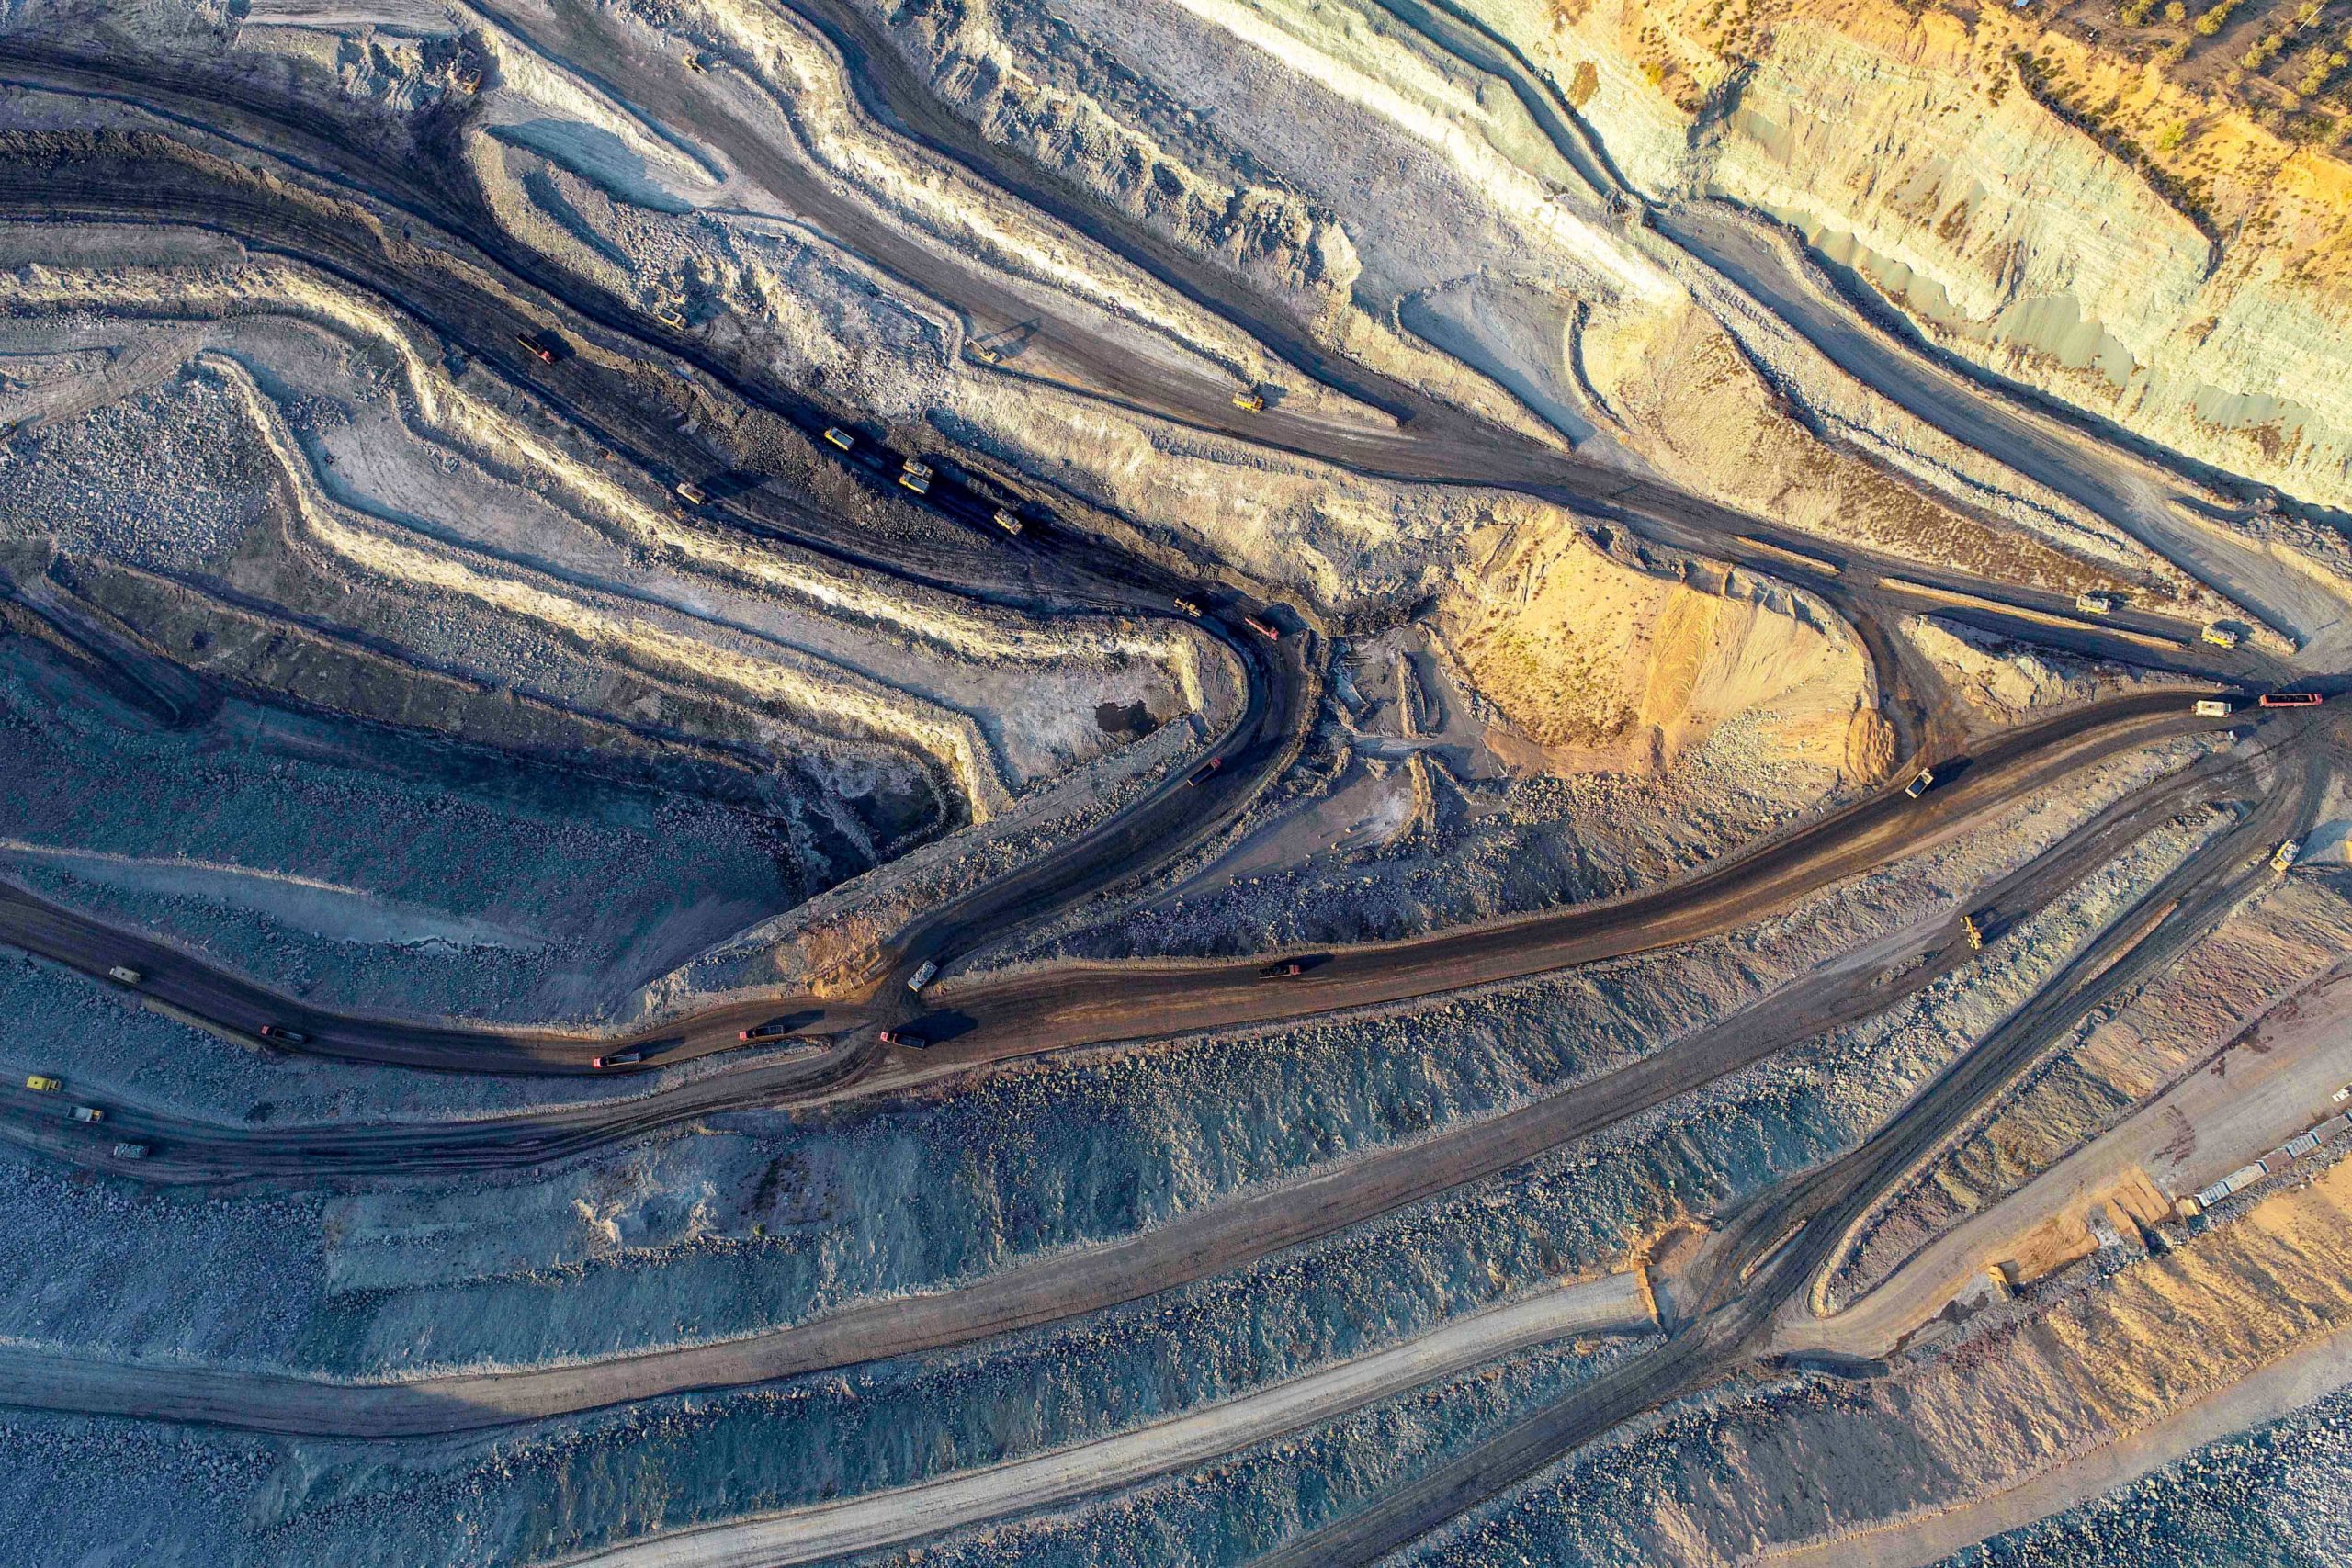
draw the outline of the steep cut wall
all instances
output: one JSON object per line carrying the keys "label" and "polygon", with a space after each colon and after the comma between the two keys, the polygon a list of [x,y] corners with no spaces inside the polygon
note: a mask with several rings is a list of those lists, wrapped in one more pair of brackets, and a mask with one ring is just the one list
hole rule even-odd
{"label": "steep cut wall", "polygon": [[1622,0],[1478,0],[1479,13],[1555,77],[1631,180],[1657,195],[1720,195],[1792,222],[1829,259],[1854,269],[1948,348],[2189,456],[2332,506],[2352,502],[2352,298],[2344,282],[2352,171],[2167,81],[1994,7],[1972,19],[1865,0],[1732,8]]}

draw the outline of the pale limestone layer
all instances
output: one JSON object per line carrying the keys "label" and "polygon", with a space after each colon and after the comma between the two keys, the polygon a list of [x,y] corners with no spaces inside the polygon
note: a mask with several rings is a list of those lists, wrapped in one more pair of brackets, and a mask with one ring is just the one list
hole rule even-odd
{"label": "pale limestone layer", "polygon": [[[1826,255],[1857,270],[1947,347],[2188,456],[2332,506],[2352,499],[2352,297],[2311,261],[2314,216],[2340,206],[2346,181],[2341,164],[2274,146],[2275,186],[2249,222],[2219,249],[2136,171],[2042,103],[2009,63],[2010,51],[2040,47],[2023,22],[1988,15],[1975,28],[1934,11],[1917,18],[1869,0],[1781,17],[1762,31],[1752,68],[1735,87],[1672,7],[1620,0],[1563,7],[1531,0],[1483,0],[1478,11],[1566,85],[1588,66],[1592,87],[1581,109],[1628,178],[1657,196],[1718,194],[1792,222]],[[1713,91],[1702,118],[1668,96],[1679,81],[1689,105],[1699,102],[1677,59]]]}

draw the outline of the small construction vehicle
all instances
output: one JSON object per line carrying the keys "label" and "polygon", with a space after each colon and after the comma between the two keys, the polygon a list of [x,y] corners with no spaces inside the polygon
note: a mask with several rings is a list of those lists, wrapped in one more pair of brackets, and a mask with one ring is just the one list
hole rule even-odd
{"label": "small construction vehicle", "polygon": [[143,977],[141,972],[125,965],[114,965],[108,971],[109,977],[126,986],[136,986],[141,984]]}
{"label": "small construction vehicle", "polygon": [[2240,640],[2237,631],[2216,623],[2206,626],[2200,634],[2201,640],[2208,644],[2225,649],[2234,649]]}
{"label": "small construction vehicle", "polygon": [[1985,942],[1984,928],[1977,914],[1972,913],[1963,916],[1962,933],[1971,951],[1982,951]]}
{"label": "small construction vehicle", "polygon": [[1233,406],[1239,411],[1255,414],[1262,412],[1266,405],[1265,397],[1254,389],[1247,389],[1233,395],[1231,401]]}

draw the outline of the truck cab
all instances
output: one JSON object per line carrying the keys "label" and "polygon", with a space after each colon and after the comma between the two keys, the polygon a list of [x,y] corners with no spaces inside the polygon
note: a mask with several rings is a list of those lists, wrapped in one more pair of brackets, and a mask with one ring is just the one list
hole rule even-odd
{"label": "truck cab", "polygon": [[1931,769],[1924,769],[1905,786],[1904,793],[1906,797],[1916,799],[1923,795],[1934,784],[1934,774]]}

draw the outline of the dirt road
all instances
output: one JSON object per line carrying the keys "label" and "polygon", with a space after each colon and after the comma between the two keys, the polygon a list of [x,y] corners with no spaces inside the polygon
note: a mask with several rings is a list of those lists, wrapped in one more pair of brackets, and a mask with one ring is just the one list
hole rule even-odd
{"label": "dirt road", "polygon": [[1632,1274],[1548,1287],[1524,1298],[1449,1321],[1426,1334],[1193,1412],[1102,1438],[977,1471],[952,1472],[924,1483],[815,1506],[642,1539],[561,1562],[604,1568],[785,1568],[894,1547],[965,1527],[1014,1517],[1187,1469],[1511,1354],[1570,1337],[1650,1326],[1642,1283]]}

